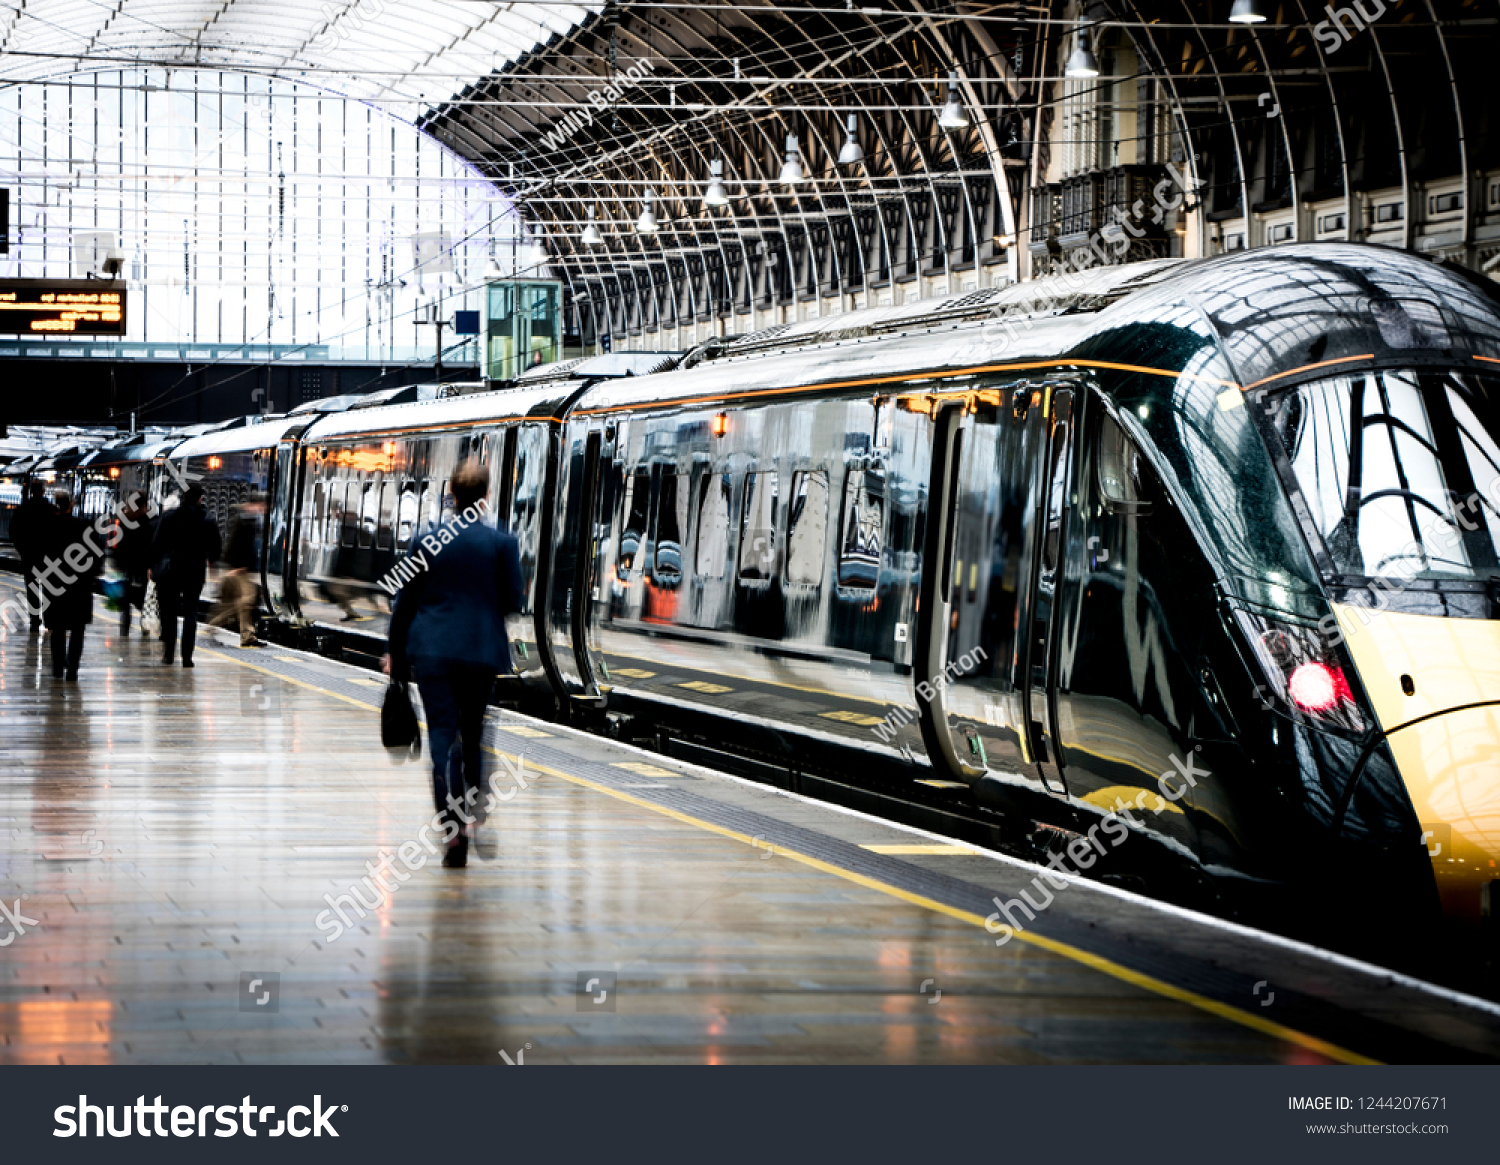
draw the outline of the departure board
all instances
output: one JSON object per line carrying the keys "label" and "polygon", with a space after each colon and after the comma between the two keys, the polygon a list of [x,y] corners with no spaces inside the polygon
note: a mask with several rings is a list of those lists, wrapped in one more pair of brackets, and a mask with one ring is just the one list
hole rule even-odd
{"label": "departure board", "polygon": [[127,290],[122,282],[99,280],[0,280],[0,333],[31,335],[125,336]]}

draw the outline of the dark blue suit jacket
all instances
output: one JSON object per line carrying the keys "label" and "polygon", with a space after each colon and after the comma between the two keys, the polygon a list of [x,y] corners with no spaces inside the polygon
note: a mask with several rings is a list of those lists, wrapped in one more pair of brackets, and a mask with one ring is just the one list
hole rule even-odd
{"label": "dark blue suit jacket", "polygon": [[[455,663],[486,668],[496,673],[510,674],[511,664],[505,617],[521,609],[522,587],[518,546],[515,537],[477,521],[460,530],[452,520],[422,533],[406,561],[409,568],[420,568],[399,593],[391,621],[388,646],[394,675],[404,675],[409,660]],[[451,540],[442,542],[445,532]]]}

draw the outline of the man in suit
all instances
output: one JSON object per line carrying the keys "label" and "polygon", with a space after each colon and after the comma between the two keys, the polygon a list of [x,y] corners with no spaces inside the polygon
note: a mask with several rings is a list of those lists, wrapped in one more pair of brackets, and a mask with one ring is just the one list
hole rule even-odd
{"label": "man in suit", "polygon": [[30,615],[30,626],[33,632],[41,627],[42,590],[38,572],[43,561],[52,533],[52,524],[58,513],[45,496],[45,487],[41,481],[33,480],[28,483],[26,498],[17,509],[10,522],[10,538],[22,562],[26,600]]}
{"label": "man in suit", "polygon": [[182,663],[184,668],[193,668],[198,605],[210,564],[218,560],[221,552],[220,535],[216,524],[203,508],[204,491],[201,486],[193,485],[186,490],[178,507],[162,517],[153,541],[151,576],[157,585],[164,645],[163,664],[173,664],[177,638],[177,620],[180,614],[182,622]]}
{"label": "man in suit", "polygon": [[92,621],[93,597],[93,580],[100,573],[102,554],[90,552],[91,526],[86,520],[72,516],[73,501],[69,493],[60,490],[54,497],[56,509],[47,526],[41,557],[55,564],[67,563],[68,572],[55,568],[45,573],[55,575],[63,590],[47,605],[43,618],[51,634],[50,643],[54,678],[76,681],[81,658],[85,626]]}
{"label": "man in suit", "polygon": [[488,468],[472,458],[458,466],[449,482],[456,512],[418,539],[410,558],[415,577],[399,592],[391,621],[385,671],[401,682],[414,671],[427,719],[436,809],[444,815],[445,835],[461,823],[442,862],[447,867],[464,867],[473,830],[482,775],[481,736],[486,705],[496,675],[512,670],[505,618],[520,609],[522,583],[516,538],[481,521],[489,483]]}

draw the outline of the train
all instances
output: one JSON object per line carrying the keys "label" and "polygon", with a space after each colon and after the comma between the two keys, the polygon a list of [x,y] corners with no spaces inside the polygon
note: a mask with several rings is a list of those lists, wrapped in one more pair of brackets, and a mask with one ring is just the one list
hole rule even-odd
{"label": "train", "polygon": [[795,788],[838,788],[866,807],[918,806],[934,821],[981,821],[1090,876],[1191,886],[1195,901],[1296,904],[1314,924],[1358,918],[1362,927],[1486,929],[1500,896],[1500,300],[1491,281],[1414,253],[1331,242],[1108,267],[897,307],[857,310],[724,339],[611,376],[581,360],[535,369],[498,391],[281,417],[113,450],[104,471],[161,499],[194,478],[220,518],[250,489],[270,497],[261,573],[267,634],[378,657],[405,559],[444,516],[447,479],[461,459],[477,457],[493,471],[487,515],[517,536],[526,593],[510,628],[515,673],[497,680],[496,699]]}

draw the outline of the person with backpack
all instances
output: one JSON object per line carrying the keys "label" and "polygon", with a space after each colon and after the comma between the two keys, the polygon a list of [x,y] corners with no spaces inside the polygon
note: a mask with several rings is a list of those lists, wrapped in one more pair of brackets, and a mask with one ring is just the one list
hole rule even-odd
{"label": "person with backpack", "polygon": [[209,566],[221,556],[221,541],[217,523],[203,510],[204,489],[193,484],[183,493],[180,506],[162,517],[153,540],[151,578],[156,582],[161,615],[164,650],[162,664],[173,664],[178,634],[177,620],[181,618],[182,666],[193,669],[198,606]]}

